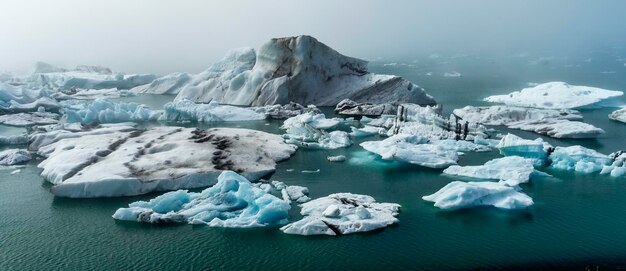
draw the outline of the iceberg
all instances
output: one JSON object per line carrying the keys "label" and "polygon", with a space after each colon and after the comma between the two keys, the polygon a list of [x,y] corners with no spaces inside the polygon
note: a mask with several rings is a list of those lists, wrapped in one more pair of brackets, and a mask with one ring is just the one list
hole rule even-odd
{"label": "iceberg", "polygon": [[55,124],[59,122],[60,116],[59,114],[42,111],[27,113],[21,113],[4,115],[0,115],[0,124],[12,126],[27,127],[25,126],[44,125]]}
{"label": "iceberg", "polygon": [[30,112],[39,110],[39,108],[44,108],[44,110],[51,112],[57,112],[62,106],[55,100],[50,97],[50,90],[44,88],[34,89],[30,89],[23,86],[14,86],[4,83],[0,83],[0,113],[6,114],[11,113]]}
{"label": "iceberg", "polygon": [[591,108],[607,106],[614,102],[616,97],[622,96],[624,92],[584,86],[576,86],[561,82],[549,82],[504,95],[496,95],[485,98],[485,101],[496,103],[503,103],[510,106],[531,107],[535,108],[556,109],[576,109]]}
{"label": "iceberg", "polygon": [[563,147],[556,147],[549,157],[552,162],[550,166],[554,168],[582,173],[591,173],[601,171],[603,167],[609,165],[614,161],[608,156],[600,153],[594,150],[582,147],[583,146],[577,146]]}
{"label": "iceberg", "polygon": [[224,170],[232,170],[251,180],[256,180],[274,171],[277,162],[287,159],[295,152],[296,147],[284,143],[280,136],[247,129],[215,128],[206,130],[174,127],[156,127],[148,129],[140,129],[125,125],[114,125],[81,132],[71,132],[63,130],[32,134],[29,148],[36,149],[38,154],[46,158],[37,167],[44,169],[41,173],[42,177],[53,184],[51,191],[57,196],[78,198],[128,196],[160,191],[205,187],[214,184],[215,178]]}
{"label": "iceberg", "polygon": [[13,165],[23,163],[31,160],[33,158],[32,157],[28,151],[23,149],[7,149],[9,150],[0,151],[0,165],[5,166]]}
{"label": "iceberg", "polygon": [[308,196],[307,196],[309,192],[308,188],[300,186],[288,186],[284,183],[279,181],[272,181],[271,183],[273,187],[277,190],[281,192],[282,197],[285,202],[291,203],[291,201],[295,201],[298,203],[303,203],[311,200]]}
{"label": "iceberg", "polygon": [[128,90],[119,90],[115,88],[109,88],[107,89],[79,89],[59,90],[56,92],[51,94],[52,97],[60,101],[67,100],[85,100],[108,99],[112,99],[116,98],[133,96],[136,95]]}
{"label": "iceberg", "polygon": [[454,151],[461,155],[465,152],[484,152],[492,150],[489,147],[469,141],[461,140],[443,139],[445,140],[436,140],[431,142],[431,144],[438,146],[442,149],[450,151]]}
{"label": "iceberg", "polygon": [[156,79],[148,84],[142,85],[135,87],[130,90],[135,93],[148,94],[173,95],[178,94],[181,88],[189,83],[193,78],[192,76],[187,73],[178,73],[172,73]]}
{"label": "iceberg", "polygon": [[515,186],[520,184],[529,182],[531,176],[534,172],[534,161],[532,160],[517,156],[510,156],[491,160],[482,165],[476,166],[461,166],[453,165],[445,169],[442,173],[450,175],[466,177],[475,179],[496,180],[502,180],[503,183],[510,186]]}
{"label": "iceberg", "polygon": [[555,148],[540,138],[533,140],[524,139],[512,134],[506,134],[496,146],[500,151],[500,153],[506,156],[518,156],[531,159],[534,161],[537,166],[545,165],[548,161],[549,152]]}
{"label": "iceberg", "polygon": [[321,112],[316,106],[312,105],[304,106],[297,103],[290,102],[290,103],[283,105],[270,105],[252,108],[255,112],[265,114],[272,119],[286,119],[297,116],[302,114],[309,113],[314,115],[321,114]]}
{"label": "iceberg", "polygon": [[187,100],[179,100],[177,101],[169,102],[164,105],[164,113],[159,119],[160,121],[173,122],[207,122],[230,121],[238,121],[263,120],[267,118],[265,114],[258,113],[251,109],[226,105],[222,105],[216,102],[211,102],[208,104],[197,104]]}
{"label": "iceberg", "polygon": [[608,156],[614,161],[610,164],[612,165],[604,165],[600,173],[603,174],[608,174],[613,177],[618,177],[625,176],[626,174],[626,152],[622,151],[618,151],[611,154]]}
{"label": "iceberg", "polygon": [[9,135],[11,136],[0,135],[0,146],[7,145],[24,145],[28,143],[28,136],[26,133],[19,135]]}
{"label": "iceberg", "polygon": [[510,123],[508,126],[509,128],[535,132],[535,133],[549,136],[555,138],[569,138],[580,139],[595,138],[605,133],[605,131],[590,124],[576,121],[562,120],[536,120],[538,121],[526,122],[522,122]]}
{"label": "iceberg", "polygon": [[396,103],[371,104],[369,103],[358,103],[349,99],[344,99],[337,104],[334,110],[336,114],[351,116],[370,116],[391,115],[396,114],[398,106]]}
{"label": "iceberg", "polygon": [[324,114],[316,114],[309,112],[295,116],[285,120],[281,128],[287,131],[283,136],[286,143],[293,144],[300,147],[318,149],[335,149],[350,146],[352,143],[347,132],[339,131],[326,132],[325,129],[330,129],[340,124],[341,122],[335,119],[326,119]]}
{"label": "iceberg", "polygon": [[66,117],[66,121],[69,123],[78,123],[94,125],[94,124],[107,123],[138,122],[156,121],[162,114],[162,111],[155,111],[148,108],[142,104],[132,103],[114,102],[104,99],[99,99],[87,104],[77,104],[65,107]]}
{"label": "iceberg", "polygon": [[456,210],[465,208],[469,208],[481,206],[492,206],[499,209],[510,210],[525,209],[534,204],[532,198],[521,192],[519,187],[515,186],[509,186],[503,183],[497,182],[467,182],[455,181],[448,184],[432,195],[422,197],[423,200],[433,202],[435,207],[445,210]]}
{"label": "iceberg", "polygon": [[320,113],[321,114],[316,114],[309,112],[303,114],[292,117],[285,120],[281,128],[286,130],[290,128],[301,127],[299,126],[306,125],[315,129],[330,129],[340,124],[340,121],[333,119],[327,119],[324,114]]}
{"label": "iceberg", "polygon": [[573,121],[582,120],[582,115],[577,110],[563,109],[547,109],[529,108],[510,106],[485,106],[481,107],[467,106],[462,108],[453,110],[453,113],[466,121],[488,125],[509,125],[510,123],[545,120],[571,120]]}
{"label": "iceberg", "polygon": [[330,162],[344,162],[346,160],[346,156],[342,155],[339,155],[335,156],[327,156],[327,160]]}
{"label": "iceberg", "polygon": [[301,204],[301,213],[304,217],[300,220],[289,224],[282,227],[281,230],[287,234],[308,235],[339,235],[370,231],[388,226],[397,222],[397,217],[400,205],[392,203],[378,203],[371,196],[346,193],[336,193]]}
{"label": "iceberg", "polygon": [[402,134],[395,135],[381,141],[367,141],[360,144],[367,151],[380,155],[383,160],[395,160],[432,168],[445,168],[458,162],[458,156],[456,151],[446,150],[439,146],[431,144],[427,144],[428,140],[425,138],[412,135],[407,135]]}
{"label": "iceberg", "polygon": [[381,127],[370,126],[368,125],[363,125],[365,126],[361,128],[357,128],[353,126],[350,127],[351,131],[349,134],[354,137],[366,137],[376,135],[386,135],[387,130]]}
{"label": "iceberg", "polygon": [[288,203],[256,187],[246,178],[231,171],[224,171],[219,176],[215,185],[198,193],[189,192],[185,190],[180,190],[166,193],[149,201],[140,201],[131,203],[128,208],[120,208],[113,215],[113,219],[157,224],[164,223],[176,223],[205,224],[211,227],[244,228],[277,226],[286,224],[290,207]]}
{"label": "iceberg", "polygon": [[622,108],[622,109],[617,110],[609,114],[609,119],[626,123],[626,108]]}
{"label": "iceberg", "polygon": [[298,37],[275,38],[262,45],[256,53],[252,48],[241,49],[230,53],[222,60],[210,68],[207,76],[201,76],[182,88],[176,98],[177,100],[188,99],[192,101],[205,103],[215,101],[226,104],[249,106],[256,106],[294,102],[302,104],[313,104],[317,106],[334,106],[344,99],[349,99],[359,102],[407,102],[419,104],[436,104],[435,100],[420,87],[398,76],[373,74],[367,71],[367,61],[344,56],[310,36],[296,36]]}

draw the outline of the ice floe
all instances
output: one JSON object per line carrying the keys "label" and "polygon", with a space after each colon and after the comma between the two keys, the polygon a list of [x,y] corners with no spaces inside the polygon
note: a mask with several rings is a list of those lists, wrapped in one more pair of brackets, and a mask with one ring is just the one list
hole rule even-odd
{"label": "ice floe", "polygon": [[28,136],[25,132],[24,134],[16,135],[0,135],[0,146],[5,145],[18,145],[27,144],[28,142]]}
{"label": "ice floe", "polygon": [[336,105],[334,110],[336,114],[351,116],[370,116],[391,115],[396,114],[398,106],[396,103],[371,104],[369,103],[358,103],[349,99],[344,99]]}
{"label": "ice floe", "polygon": [[327,160],[331,162],[344,162],[346,160],[346,156],[342,155],[338,155],[334,156],[327,156]]}
{"label": "ice floe", "polygon": [[551,167],[564,170],[573,171],[581,173],[591,173],[601,171],[604,166],[610,165],[613,160],[608,156],[591,149],[590,149],[575,145],[577,146],[563,147],[556,147],[549,157],[551,161]]}
{"label": "ice floe", "polygon": [[197,104],[188,100],[179,100],[177,101],[169,102],[164,105],[164,113],[158,120],[170,122],[207,122],[230,121],[238,121],[261,120],[266,119],[266,114],[258,113],[251,109],[226,105],[222,105],[216,102],[211,102],[208,104]]}
{"label": "ice floe", "polygon": [[336,131],[328,132],[324,130],[332,128],[340,124],[340,121],[333,119],[326,119],[324,114],[316,114],[310,112],[286,119],[281,127],[287,132],[282,136],[285,138],[285,142],[306,148],[321,149],[335,149],[350,146],[352,143],[347,132],[341,131]]}
{"label": "ice floe", "polygon": [[512,134],[506,134],[496,146],[504,156],[518,156],[532,159],[535,163],[535,165],[545,165],[548,161],[548,154],[554,147],[540,138],[533,140],[524,139]]}
{"label": "ice floe", "polygon": [[505,95],[498,95],[487,97],[485,100],[489,102],[502,103],[513,106],[554,109],[575,109],[599,107],[609,105],[614,102],[615,98],[623,95],[624,92],[584,86],[576,86],[561,82],[551,82],[540,84],[534,87],[525,88],[520,91],[516,91]]}
{"label": "ice floe", "polygon": [[456,210],[465,208],[469,208],[481,206],[492,206],[500,209],[509,210],[524,209],[534,204],[532,198],[521,192],[520,188],[516,186],[510,186],[500,182],[469,182],[453,181],[442,188],[434,194],[422,197],[423,200],[434,202],[435,207],[445,210]]}
{"label": "ice floe", "polygon": [[7,149],[9,150],[0,151],[0,165],[5,166],[19,164],[25,162],[30,161],[32,158],[31,154],[26,150],[22,149]]}
{"label": "ice floe", "polygon": [[577,139],[594,138],[598,137],[600,135],[605,133],[605,131],[590,124],[576,121],[562,120],[537,120],[539,121],[510,123],[508,126],[509,128],[535,132],[535,133],[545,135],[556,138],[573,138]]}
{"label": "ice floe", "polygon": [[625,176],[626,174],[626,152],[622,151],[618,151],[611,154],[608,156],[614,161],[610,164],[612,165],[604,165],[600,173],[603,174],[608,174],[613,177],[618,177]]}
{"label": "ice floe", "polygon": [[304,217],[300,220],[281,227],[282,231],[289,234],[308,235],[339,235],[370,231],[388,226],[397,222],[397,217],[400,205],[392,203],[378,203],[371,196],[346,193],[337,193],[301,204],[301,213]]}
{"label": "ice floe", "polygon": [[286,130],[290,128],[297,127],[304,125],[306,125],[316,129],[329,129],[334,127],[338,125],[340,121],[333,119],[327,119],[323,113],[317,114],[309,112],[303,114],[292,117],[285,120],[281,128]]}
{"label": "ice floe", "polygon": [[4,115],[0,115],[0,124],[12,126],[18,126],[22,127],[25,126],[42,125],[57,124],[61,116],[55,113],[46,112],[42,110],[43,111],[25,113],[21,113]]}
{"label": "ice floe", "polygon": [[626,108],[622,108],[622,109],[617,110],[609,114],[609,119],[626,123]]}
{"label": "ice floe", "polygon": [[316,114],[320,114],[321,112],[316,106],[312,105],[304,106],[297,103],[290,102],[290,103],[283,105],[270,105],[252,108],[255,112],[260,113],[266,114],[269,118],[274,119],[285,119],[297,116],[303,114],[307,113]]}
{"label": "ice floe", "polygon": [[447,150],[439,146],[431,144],[427,144],[428,140],[425,138],[412,135],[407,135],[402,134],[395,135],[380,141],[367,141],[360,144],[367,151],[380,155],[383,160],[395,160],[432,168],[445,168],[458,162],[458,156],[456,151]]}
{"label": "ice floe", "polygon": [[189,128],[167,127],[158,127],[147,129],[140,129],[120,124],[81,132],[71,132],[59,130],[31,135],[31,142],[29,148],[38,150],[38,154],[46,158],[37,166],[43,169],[41,175],[54,185],[51,190],[55,195],[67,197],[106,197],[136,195],[157,191],[203,187],[212,185],[219,174],[225,170],[233,170],[252,180],[256,180],[274,171],[277,162],[289,158],[295,151],[295,147],[284,143],[280,136],[247,129],[217,128],[205,130]]}
{"label": "ice floe", "polygon": [[219,176],[215,185],[198,193],[189,192],[185,190],[180,190],[166,193],[149,201],[140,201],[131,203],[128,208],[120,208],[113,215],[114,219],[158,224],[159,223],[177,223],[204,224],[213,227],[243,228],[277,226],[287,223],[288,213],[290,204],[256,187],[245,178],[231,171],[224,171]]}
{"label": "ice floe", "polygon": [[152,110],[141,104],[133,103],[114,102],[104,99],[99,99],[89,103],[80,103],[65,107],[66,117],[66,122],[71,123],[95,124],[108,123],[137,122],[156,121],[162,115],[162,111],[158,110]]}
{"label": "ice floe", "polygon": [[496,180],[502,180],[506,185],[513,186],[523,183],[528,183],[535,170],[533,166],[534,164],[533,160],[517,156],[509,156],[490,160],[483,165],[473,166],[461,166],[453,165],[445,169],[442,173],[450,175],[466,177],[475,179]]}

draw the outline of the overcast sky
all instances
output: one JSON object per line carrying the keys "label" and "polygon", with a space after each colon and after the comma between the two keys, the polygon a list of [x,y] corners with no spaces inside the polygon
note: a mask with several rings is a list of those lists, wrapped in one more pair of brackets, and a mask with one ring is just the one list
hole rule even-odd
{"label": "overcast sky", "polygon": [[461,51],[480,51],[498,53],[510,53],[548,49],[574,52],[598,46],[620,46],[626,38],[626,1],[577,1],[573,0],[553,1],[420,1],[318,0],[314,1],[276,0],[224,1],[86,0],[0,0],[0,70],[28,70],[39,60],[61,66],[70,67],[80,64],[97,64],[108,66],[117,71],[165,73],[176,71],[199,72],[223,56],[227,49],[244,46],[257,47],[269,38],[305,34],[313,36],[344,54],[359,57],[412,57],[425,54]]}

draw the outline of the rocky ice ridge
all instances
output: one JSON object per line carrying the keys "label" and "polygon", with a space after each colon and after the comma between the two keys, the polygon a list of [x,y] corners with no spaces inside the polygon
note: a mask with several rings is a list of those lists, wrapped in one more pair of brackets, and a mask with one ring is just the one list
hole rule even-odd
{"label": "rocky ice ridge", "polygon": [[578,111],[567,109],[544,109],[501,106],[479,107],[467,106],[460,109],[455,109],[453,113],[466,121],[488,125],[505,125],[509,128],[530,131],[556,138],[594,138],[604,133],[604,130],[589,124],[578,121],[582,120],[582,116]]}
{"label": "rocky ice ridge", "polygon": [[529,182],[534,172],[535,172],[533,160],[517,156],[508,156],[506,157],[494,159],[487,162],[483,165],[475,166],[461,166],[453,165],[445,169],[443,173],[448,175],[464,177],[472,179],[494,180],[498,181],[502,180],[502,183],[511,186],[515,186],[520,184]]}
{"label": "rocky ice ridge", "polygon": [[457,151],[453,151],[447,150],[439,146],[432,144],[428,144],[428,139],[412,135],[399,134],[392,136],[381,141],[367,141],[360,144],[365,150],[379,155],[384,160],[394,160],[431,168],[444,168],[457,163],[458,159]]}
{"label": "rocky ice ridge", "polygon": [[573,109],[594,108],[614,105],[617,103],[615,98],[623,95],[624,92],[584,86],[576,86],[561,82],[550,82],[527,88],[504,95],[496,95],[485,98],[485,101],[497,103],[503,103],[510,106],[528,107],[550,109]]}
{"label": "rocky ice ridge", "polygon": [[185,190],[168,192],[149,201],[140,201],[131,203],[128,208],[120,208],[113,215],[114,219],[158,224],[163,223],[178,223],[205,224],[212,227],[245,228],[279,226],[287,223],[288,213],[290,207],[289,203],[278,198],[255,186],[246,178],[231,171],[224,171],[219,176],[215,185],[198,193],[189,192]]}
{"label": "rocky ice ridge", "polygon": [[26,150],[22,149],[6,149],[8,150],[0,151],[0,166],[7,166],[14,165],[26,162],[31,160],[32,158],[31,154]]}
{"label": "rocky ice ridge", "polygon": [[301,213],[304,217],[300,220],[289,224],[282,227],[281,230],[287,234],[308,235],[340,235],[370,231],[388,226],[398,222],[397,217],[400,205],[393,203],[377,203],[374,198],[369,196],[347,193],[336,193],[301,204]]}
{"label": "rocky ice ridge", "polygon": [[622,109],[617,110],[609,114],[609,119],[626,123],[626,108],[622,108]]}
{"label": "rocky ice ridge", "polygon": [[334,110],[337,114],[341,115],[350,116],[373,116],[388,115],[392,115],[397,114],[398,104],[394,103],[370,104],[372,103],[360,103],[353,101],[349,99],[344,99],[336,105]]}
{"label": "rocky ice ridge", "polygon": [[188,99],[195,102],[207,103],[213,101],[225,104],[248,106],[256,106],[294,102],[302,104],[313,104],[319,106],[334,106],[344,99],[350,99],[357,102],[406,102],[420,104],[435,104],[435,100],[420,87],[398,76],[373,74],[368,72],[366,61],[344,56],[310,36],[291,37],[271,39],[257,50],[246,48],[230,51],[226,57],[201,74],[193,76],[193,80],[181,87],[176,100]]}
{"label": "rocky ice ridge", "polygon": [[56,90],[83,89],[107,89],[111,88],[124,89],[130,89],[137,86],[151,83],[157,76],[150,74],[132,74],[112,73],[110,69],[97,66],[89,66],[81,65],[72,70],[55,67],[46,63],[39,62],[36,65],[35,71],[29,78],[25,79],[25,84],[31,88],[40,88],[44,87]]}
{"label": "rocky ice ridge", "polygon": [[215,179],[223,170],[233,170],[252,180],[256,180],[274,171],[277,162],[289,158],[295,151],[295,147],[284,143],[280,136],[247,129],[217,128],[205,130],[173,127],[158,127],[147,129],[138,129],[131,126],[117,124],[81,132],[70,132],[63,130],[32,134],[29,147],[45,158],[38,166],[43,169],[41,175],[54,185],[50,190],[56,195],[66,197],[107,197],[135,195],[158,191],[204,187],[214,184]]}
{"label": "rocky ice ridge", "polygon": [[525,209],[534,204],[532,198],[522,192],[518,186],[510,186],[501,182],[469,182],[453,181],[442,188],[433,194],[422,197],[423,200],[433,202],[435,207],[445,210],[456,210],[465,208],[469,208],[481,206],[491,206],[499,209],[508,210],[512,210]]}

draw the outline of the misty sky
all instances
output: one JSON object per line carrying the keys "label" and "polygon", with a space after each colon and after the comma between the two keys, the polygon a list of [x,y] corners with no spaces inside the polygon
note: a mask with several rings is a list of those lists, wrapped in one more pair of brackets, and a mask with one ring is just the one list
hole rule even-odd
{"label": "misty sky", "polygon": [[430,1],[399,1],[333,0],[301,1],[291,0],[222,1],[90,0],[62,1],[0,0],[0,70],[14,70],[29,71],[37,60],[71,68],[77,64],[98,64],[110,67],[116,71],[166,73],[176,71],[199,72],[223,56],[227,49],[244,46],[258,46],[273,37],[309,34],[344,54],[357,57],[385,57],[398,58],[439,53],[465,51],[505,54],[543,50],[557,50],[563,52],[575,52],[597,47],[626,46],[626,1]]}

